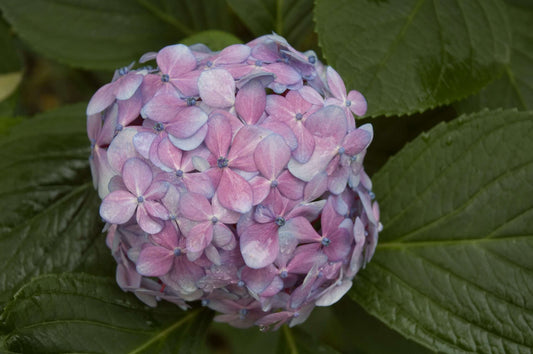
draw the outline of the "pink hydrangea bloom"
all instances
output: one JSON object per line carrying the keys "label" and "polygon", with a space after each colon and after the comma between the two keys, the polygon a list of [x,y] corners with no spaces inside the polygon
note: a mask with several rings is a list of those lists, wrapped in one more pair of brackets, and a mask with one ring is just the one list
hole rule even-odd
{"label": "pink hydrangea bloom", "polygon": [[348,92],[340,76],[330,67],[324,67],[313,52],[300,53],[278,35],[266,35],[246,44],[233,45],[217,53],[177,44],[143,56],[142,61],[155,60],[156,69],[128,67],[117,71],[114,80],[97,91],[88,106],[88,133],[92,148],[91,164],[95,186],[103,200],[99,214],[109,224],[107,242],[117,263],[117,282],[122,289],[132,292],[151,307],[164,298],[186,310],[192,300],[219,312],[215,319],[239,327],[258,326],[275,329],[285,323],[296,325],[305,321],[315,306],[328,306],[339,300],[352,286],[358,272],[372,258],[381,228],[378,204],[373,200],[372,183],[362,167],[366,151],[374,136],[370,123],[357,128],[353,114],[360,116],[366,112],[366,100],[355,90]]}

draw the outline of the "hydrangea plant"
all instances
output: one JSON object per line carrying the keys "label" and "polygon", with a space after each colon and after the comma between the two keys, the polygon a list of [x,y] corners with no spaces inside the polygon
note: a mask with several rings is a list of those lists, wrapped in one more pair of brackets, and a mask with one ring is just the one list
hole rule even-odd
{"label": "hydrangea plant", "polygon": [[533,346],[533,182],[533,83],[533,5],[525,0],[422,1],[316,0],[0,0],[0,293],[0,352],[5,353],[370,353],[530,353]]}
{"label": "hydrangea plant", "polygon": [[87,106],[87,125],[92,148],[91,163],[94,184],[101,198],[100,215],[107,223],[107,243],[117,263],[117,281],[123,290],[132,292],[151,307],[163,298],[185,309],[196,300],[219,313],[214,319],[239,327],[259,326],[276,328],[288,322],[291,326],[303,322],[315,306],[328,306],[339,300],[351,287],[354,276],[371,259],[376,247],[380,226],[378,203],[373,201],[372,184],[363,167],[363,160],[373,135],[371,123],[356,127],[353,114],[363,116],[368,106],[362,94],[354,90],[348,93],[340,76],[333,68],[324,66],[313,51],[303,53],[296,50],[283,37],[273,34],[260,37],[246,44],[232,45],[214,53],[204,45],[171,45],[142,57],[141,64],[155,59],[156,66],[125,67],[116,71],[114,79],[96,92]]}

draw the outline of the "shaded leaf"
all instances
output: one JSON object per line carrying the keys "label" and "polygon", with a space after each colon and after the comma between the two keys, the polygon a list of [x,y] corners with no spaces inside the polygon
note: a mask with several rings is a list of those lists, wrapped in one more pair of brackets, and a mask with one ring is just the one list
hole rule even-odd
{"label": "shaded leaf", "polygon": [[155,309],[148,308],[132,295],[122,292],[111,279],[79,274],[44,275],[33,280],[18,291],[14,298],[6,307],[1,319],[7,334],[4,339],[6,348],[15,352],[64,352],[93,353],[198,353],[204,350],[206,330],[213,314],[206,310],[194,310],[186,312],[169,303],[162,303]]}
{"label": "shaded leaf", "polygon": [[223,49],[229,45],[242,43],[242,41],[234,35],[223,31],[215,30],[208,30],[193,35],[181,40],[181,44],[182,43],[189,46],[194,44],[201,43],[207,45],[210,49],[214,51],[218,51]]}
{"label": "shaded leaf", "polygon": [[211,351],[217,353],[247,354],[251,353],[258,354],[271,354],[278,343],[281,331],[272,331],[262,332],[255,326],[251,328],[243,329],[230,326],[226,323],[221,323],[214,322],[210,325],[208,337]]}
{"label": "shaded leaf", "polygon": [[375,256],[365,270],[359,273],[350,295],[368,311],[402,334],[434,350],[451,352],[460,351],[512,353],[527,352],[533,345],[533,253],[533,153],[533,112],[486,111],[470,116],[463,116],[449,123],[440,124],[408,145],[385,165],[374,177],[375,189],[382,211],[383,230]]}
{"label": "shaded leaf", "polygon": [[272,33],[273,31],[287,39],[289,43],[299,49],[303,50],[312,49],[304,46],[309,46],[313,35],[312,11],[313,7],[313,0],[227,0],[228,3],[235,12],[251,31],[255,36],[259,36]]}
{"label": "shaded leaf", "polygon": [[70,1],[54,0],[34,0],[30,1],[8,0],[0,0],[0,7],[5,17],[13,27],[14,31],[35,50],[42,54],[68,64],[91,69],[112,69],[129,64],[145,52],[158,49],[175,41],[182,34],[174,27],[155,17],[143,7],[134,1],[126,0],[103,1],[97,0],[74,0]]}
{"label": "shaded leaf", "polygon": [[416,0],[387,2],[366,0],[347,0],[335,1],[317,0],[315,12],[316,30],[319,36],[319,43],[329,64],[338,70],[349,88],[357,89],[366,96],[369,108],[368,116],[409,114],[422,111],[460,99],[476,92],[501,74],[509,58],[510,31],[508,27],[505,5],[498,0],[451,1],[447,2]]}
{"label": "shaded leaf", "polygon": [[533,7],[530,2],[528,6],[524,5],[520,6],[509,6],[508,12],[512,31],[511,56],[510,63],[506,65],[503,75],[498,79],[484,88],[476,95],[469,97],[465,100],[460,102],[456,105],[457,109],[462,112],[473,112],[478,111],[483,108],[517,108],[523,110],[533,109],[533,34],[531,31],[531,23],[533,23]]}
{"label": "shaded leaf", "polygon": [[85,105],[74,105],[27,120],[11,128],[10,134],[0,139],[0,208],[0,267],[0,303],[7,301],[14,291],[33,276],[45,273],[74,270],[86,258],[85,254],[94,242],[105,242],[100,232],[103,225],[98,214],[99,198],[93,188],[88,165],[89,145],[85,130]]}

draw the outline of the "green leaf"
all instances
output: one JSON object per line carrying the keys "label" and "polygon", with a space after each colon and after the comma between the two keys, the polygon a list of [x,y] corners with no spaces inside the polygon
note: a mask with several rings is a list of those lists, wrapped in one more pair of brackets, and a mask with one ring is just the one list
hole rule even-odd
{"label": "green leaf", "polygon": [[283,332],[281,334],[276,353],[279,354],[313,354],[317,353],[330,354],[340,353],[339,352],[326,345],[321,343],[311,336],[296,328],[290,328],[285,325],[279,330]]}
{"label": "green leaf", "polygon": [[86,257],[86,253],[95,242],[105,242],[100,232],[103,225],[98,214],[99,198],[93,188],[88,165],[89,145],[85,130],[85,105],[74,105],[27,120],[11,128],[10,135],[0,138],[0,208],[0,267],[0,304],[8,300],[14,291],[33,276],[49,272],[58,272],[74,270]]}
{"label": "green leaf", "polygon": [[15,118],[9,117],[0,117],[0,136],[4,136],[7,135],[11,128],[16,125],[23,121],[23,117],[13,117]]}
{"label": "green leaf", "polygon": [[292,45],[303,50],[312,49],[304,45],[310,46],[314,36],[313,31],[312,14],[313,4],[313,0],[227,0],[228,3],[235,12],[251,31],[255,36],[259,36],[272,33],[273,31],[280,35],[285,37]]}
{"label": "green leaf", "polygon": [[533,153],[533,112],[485,111],[471,116],[463,116],[449,123],[442,123],[409,144],[383,167],[373,178],[376,195],[381,207],[384,227],[375,256],[365,270],[358,274],[351,296],[368,311],[402,334],[434,350],[450,352],[488,352],[511,353],[528,352],[533,345],[533,241]]}
{"label": "green leaf", "polygon": [[129,64],[145,52],[158,49],[176,40],[182,33],[174,27],[150,14],[146,9],[134,1],[124,0],[103,1],[99,0],[34,0],[30,1],[8,0],[0,0],[0,8],[16,33],[33,48],[40,53],[68,64],[91,69],[112,69]]}
{"label": "green leaf", "polygon": [[154,15],[160,19],[169,23],[186,35],[192,35],[198,32],[209,29],[216,29],[228,32],[234,32],[236,22],[235,17],[224,0],[135,0],[140,4],[150,11]]}
{"label": "green leaf", "polygon": [[346,82],[346,86],[362,92],[367,99],[369,107],[368,116],[410,114],[419,112],[463,98],[478,91],[501,74],[509,58],[510,32],[507,21],[505,5],[498,0],[440,1],[411,0],[401,1],[341,0],[337,1],[317,0],[315,11],[316,29],[323,52],[330,65],[337,69]]}
{"label": "green leaf", "polygon": [[223,31],[215,30],[208,30],[195,34],[184,39],[180,42],[189,46],[194,44],[201,43],[207,45],[211,50],[216,51],[221,50],[230,45],[242,43],[242,41],[234,35]]}
{"label": "green leaf", "polygon": [[118,353],[198,353],[204,351],[206,330],[212,317],[212,312],[203,309],[184,312],[171,303],[160,303],[156,309],[148,308],[132,295],[122,292],[111,279],[78,274],[64,274],[60,275],[46,275],[33,280],[18,291],[14,298],[6,307],[1,319],[7,334],[3,341],[9,350],[20,353],[37,352]]}
{"label": "green leaf", "polygon": [[17,49],[10,33],[8,25],[0,18],[0,48],[2,48],[2,54],[0,57],[0,101],[2,101],[11,95],[18,86],[22,78],[22,59]]}
{"label": "green leaf", "polygon": [[501,77],[481,90],[479,94],[469,97],[465,100],[460,102],[456,105],[457,109],[462,112],[474,112],[486,107],[489,108],[517,108],[523,110],[533,109],[533,34],[531,31],[531,23],[533,23],[533,7],[530,2],[528,6],[524,5],[520,6],[509,6],[508,10],[512,32],[511,55],[511,59],[510,63],[506,65],[504,73]]}

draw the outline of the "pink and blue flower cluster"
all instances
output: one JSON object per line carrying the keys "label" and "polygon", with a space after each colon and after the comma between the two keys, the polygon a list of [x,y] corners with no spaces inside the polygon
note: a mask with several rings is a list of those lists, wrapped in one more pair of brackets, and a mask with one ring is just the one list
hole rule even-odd
{"label": "pink and blue flower cluster", "polygon": [[315,306],[327,306],[339,300],[351,287],[353,278],[373,255],[381,226],[370,179],[363,169],[363,159],[374,134],[370,123],[356,128],[354,116],[363,116],[366,110],[366,101],[358,91],[347,92],[342,79],[333,68],[323,66],[313,52],[300,53],[281,37],[274,34],[261,37],[247,44],[232,45],[219,52],[213,52],[203,45],[172,45],[141,57],[142,64],[155,60],[156,64],[135,69],[131,66],[117,70],[112,82],[103,86],[94,94],[87,107],[87,126],[92,149],[90,160],[94,183],[102,200],[100,215],[107,223],[107,242],[118,264],[116,276],[119,285],[153,307],[163,298],[185,309],[188,301],[200,300],[202,304],[218,312],[215,319],[240,327],[258,326],[278,328],[282,324],[294,325],[304,321]]}

